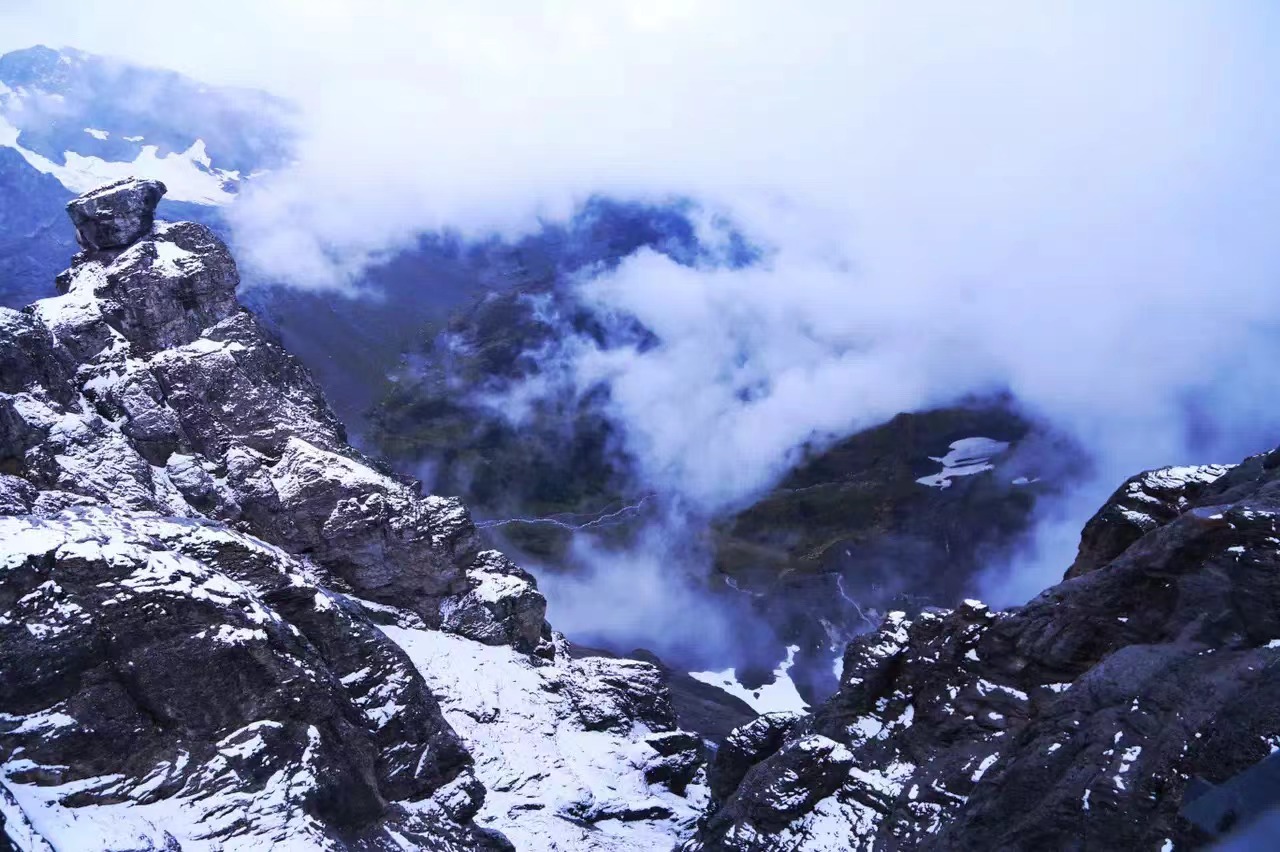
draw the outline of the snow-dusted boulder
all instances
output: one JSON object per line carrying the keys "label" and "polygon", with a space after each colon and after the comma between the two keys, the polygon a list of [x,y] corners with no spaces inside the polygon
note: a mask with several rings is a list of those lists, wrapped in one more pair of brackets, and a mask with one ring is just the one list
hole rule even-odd
{"label": "snow-dusted boulder", "polygon": [[469,591],[442,604],[442,626],[447,630],[483,643],[507,645],[530,652],[552,653],[549,631],[545,622],[546,600],[537,590],[536,579],[497,551],[486,551],[479,553],[467,570]]}
{"label": "snow-dusted boulder", "polygon": [[168,189],[159,181],[128,178],[95,189],[75,199],[66,207],[76,229],[77,239],[82,248],[91,251],[120,248],[134,243],[151,229],[157,205]]}

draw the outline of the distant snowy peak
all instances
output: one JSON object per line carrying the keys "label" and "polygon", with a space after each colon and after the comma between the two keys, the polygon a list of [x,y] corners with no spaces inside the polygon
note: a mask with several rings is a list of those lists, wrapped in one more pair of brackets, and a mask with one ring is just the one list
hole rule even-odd
{"label": "distant snowy peak", "polygon": [[[4,113],[7,102],[0,96],[0,146],[15,149],[36,170],[53,176],[68,190],[79,194],[101,185],[135,175],[163,181],[169,189],[169,197],[174,200],[206,205],[222,205],[233,201],[241,179],[239,171],[214,169],[202,139],[196,139],[187,150],[160,156],[156,145],[140,145],[136,158],[130,161],[109,161],[97,156],[86,156],[71,150],[63,151],[61,164],[24,147],[19,140],[21,131],[9,121]],[[109,137],[107,131],[85,130],[100,141]]]}
{"label": "distant snowy peak", "polygon": [[134,176],[164,181],[171,200],[210,206],[230,204],[249,175],[274,168],[287,160],[291,136],[287,129],[290,106],[262,93],[209,87],[167,71],[130,66],[77,51],[36,47],[0,56],[0,146],[14,149],[37,171],[54,176],[69,192],[80,193],[107,182]]}

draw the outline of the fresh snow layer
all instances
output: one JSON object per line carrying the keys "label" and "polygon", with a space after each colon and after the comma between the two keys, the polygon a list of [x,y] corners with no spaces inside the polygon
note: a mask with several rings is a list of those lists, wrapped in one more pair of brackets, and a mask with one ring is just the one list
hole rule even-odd
{"label": "fresh snow layer", "polygon": [[161,240],[154,243],[156,257],[153,266],[164,275],[171,278],[178,278],[198,267],[200,262],[199,258],[192,252],[183,249],[174,243]]}
{"label": "fresh snow layer", "polygon": [[1142,481],[1150,487],[1167,490],[1174,490],[1191,483],[1212,483],[1223,476],[1237,465],[1210,464],[1197,466],[1175,466],[1149,471],[1142,476]]}
{"label": "fresh snow layer", "polygon": [[[230,790],[200,797],[172,797],[147,804],[127,799],[119,804],[67,807],[58,800],[80,789],[124,787],[122,776],[106,776],[52,787],[0,782],[0,813],[5,814],[8,834],[25,850],[100,850],[167,849],[175,839],[185,852],[242,852],[263,849],[265,843],[278,852],[300,852],[338,848],[318,824],[296,804],[316,782],[305,756],[301,762],[269,779],[266,789],[254,796]],[[258,830],[248,834],[225,836],[238,820],[248,818]],[[227,787],[235,786],[234,774],[224,762],[207,770],[225,772]],[[146,791],[132,790],[134,796]]]}
{"label": "fresh snow layer", "polygon": [[236,184],[240,177],[238,172],[212,168],[203,140],[197,139],[187,150],[159,156],[157,146],[145,145],[133,162],[107,161],[97,156],[84,156],[72,151],[65,151],[61,165],[19,144],[19,129],[0,114],[0,146],[12,148],[20,153],[29,164],[40,172],[52,175],[69,190],[79,194],[111,182],[130,177],[155,179],[165,182],[169,199],[207,205],[220,205],[230,203],[236,196],[226,188]]}
{"label": "fresh snow layer", "polygon": [[[321,735],[314,726],[309,732],[311,744],[298,758],[282,766],[257,791],[229,760],[257,747],[259,728],[279,723],[264,719],[224,736],[219,753],[201,767],[201,792],[146,801],[155,788],[186,770],[188,755],[183,751],[176,763],[162,762],[144,779],[106,775],[55,785],[23,783],[12,777],[37,766],[18,754],[0,765],[0,809],[8,836],[23,850],[130,850],[180,848],[189,852],[244,852],[269,847],[284,852],[339,848],[301,804],[316,784],[313,750]],[[50,518],[19,516],[0,518],[0,571],[22,564],[30,557],[83,558],[137,566],[128,574],[102,584],[121,589],[102,606],[128,605],[138,592],[209,601],[243,613],[252,623],[262,625],[279,620],[247,587],[192,558],[173,551],[155,551],[156,541],[204,541],[208,547],[228,543],[264,553],[283,566],[290,558],[277,548],[230,531],[150,514],[130,514],[94,507],[67,511]],[[26,628],[35,636],[54,636],[87,617],[77,605],[57,607],[46,622],[26,621]],[[53,730],[78,723],[55,707],[23,717],[2,719],[23,729]],[[217,640],[243,643],[266,634],[255,628],[236,629],[219,624]],[[119,800],[115,803],[71,806],[63,800],[85,790]]]}
{"label": "fresh snow layer", "polygon": [[969,437],[952,443],[947,454],[941,457],[930,457],[932,461],[942,464],[943,468],[939,473],[919,478],[915,481],[923,485],[945,489],[951,486],[951,478],[976,474],[994,469],[989,459],[1004,452],[1010,447],[1009,443],[983,437]]}
{"label": "fresh snow layer", "polygon": [[[642,740],[651,732],[640,723],[627,733],[585,730],[572,701],[590,700],[592,696],[582,688],[592,673],[583,669],[587,662],[564,659],[538,664],[507,646],[489,646],[443,632],[387,626],[381,629],[406,651],[439,700],[446,719],[465,741],[475,760],[475,773],[489,791],[475,822],[502,832],[523,852],[612,852],[673,848],[689,834],[706,801],[706,786],[694,782],[683,797],[644,781],[643,765],[657,753]],[[621,819],[610,814],[638,813],[657,808],[670,812],[670,819]]]}
{"label": "fresh snow layer", "polygon": [[[690,676],[702,682],[715,686],[744,701],[759,713],[788,712],[806,712],[809,706],[800,695],[788,673],[794,662],[794,657],[800,646],[788,646],[786,657],[774,671],[774,681],[751,691],[738,681],[734,667],[718,672],[689,672]],[[843,660],[837,660],[837,674]]]}

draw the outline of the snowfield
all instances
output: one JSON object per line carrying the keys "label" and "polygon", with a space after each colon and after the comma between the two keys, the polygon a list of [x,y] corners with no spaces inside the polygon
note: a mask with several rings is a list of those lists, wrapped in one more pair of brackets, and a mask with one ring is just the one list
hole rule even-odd
{"label": "snowfield", "polygon": [[501,831],[523,852],[574,852],[579,849],[606,852],[671,849],[692,832],[693,824],[707,802],[707,790],[698,779],[680,796],[659,785],[645,784],[643,769],[657,754],[643,739],[655,733],[639,722],[621,730],[588,730],[576,702],[597,703],[586,715],[608,714],[609,693],[591,691],[591,682],[606,668],[623,673],[644,663],[604,658],[573,660],[558,652],[556,662],[536,665],[527,657],[506,646],[489,646],[443,632],[387,626],[382,630],[405,650],[440,701],[447,721],[463,738],[475,759],[475,773],[488,789],[485,804],[475,819],[478,824]]}

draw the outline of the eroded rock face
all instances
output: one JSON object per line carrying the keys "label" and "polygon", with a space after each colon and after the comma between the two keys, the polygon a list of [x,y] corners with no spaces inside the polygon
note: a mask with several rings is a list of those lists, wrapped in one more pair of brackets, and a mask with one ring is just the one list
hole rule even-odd
{"label": "eroded rock face", "polygon": [[[471,757],[441,714],[437,702],[409,660],[361,611],[310,582],[304,564],[258,541],[216,526],[92,506],[51,516],[0,518],[6,565],[0,588],[0,708],[0,760],[4,760],[4,782],[24,811],[73,819],[79,807],[94,805],[111,815],[105,826],[85,829],[82,848],[111,848],[111,822],[124,822],[146,848],[164,848],[167,835],[184,845],[221,831],[251,837],[283,831],[317,848],[349,847],[375,848],[391,826],[430,838],[443,848],[474,849],[486,843],[463,812],[425,828],[400,812],[396,801],[443,813],[433,794],[471,774]],[[236,807],[246,796],[256,800],[247,811]]]}
{"label": "eroded rock face", "polygon": [[512,646],[522,651],[551,653],[550,635],[545,622],[546,601],[538,591],[535,579],[497,551],[485,551],[478,555],[468,570],[470,590],[459,599],[447,601],[443,606],[443,625],[446,630],[487,644]]}
{"label": "eroded rock face", "polygon": [[150,350],[166,349],[196,341],[202,331],[238,311],[235,291],[240,279],[234,262],[223,243],[205,226],[189,222],[161,225],[151,237],[136,242],[105,266],[101,282],[95,282],[94,295],[107,306],[104,315],[109,324],[138,348]]}
{"label": "eroded rock face", "polygon": [[1165,468],[1142,473],[1127,480],[1088,522],[1083,531],[1077,557],[1066,573],[1065,578],[1069,579],[1102,567],[1120,555],[1131,544],[1146,534],[1178,517],[1200,493],[1230,470],[1227,465],[1204,465],[1200,466]]}
{"label": "eroded rock face", "polygon": [[167,190],[164,184],[158,181],[129,178],[99,188],[77,198],[68,204],[67,209],[76,229],[77,241],[87,252],[126,247],[135,242],[148,232],[153,225],[156,207]]}
{"label": "eroded rock face", "polygon": [[[523,810],[486,806],[486,786],[502,788],[515,765],[532,767],[519,805],[545,809],[544,824],[521,848],[623,849],[673,845],[689,834],[703,797],[701,753],[686,743],[646,738],[677,734],[665,680],[656,667],[636,661],[576,662],[545,623],[545,603],[532,577],[495,551],[481,552],[468,512],[456,499],[421,495],[415,482],[391,475],[353,449],[311,377],[234,299],[238,276],[228,250],[203,226],[150,221],[163,186],[125,181],[84,197],[71,206],[85,249],[60,279],[62,294],[18,311],[0,310],[0,831],[26,848],[257,849],[273,843],[327,850],[506,850],[505,831],[522,831]],[[485,744],[459,737],[483,679],[507,687],[511,705]],[[553,760],[519,760],[550,728],[592,749],[565,747]],[[587,784],[571,796],[562,791],[592,772],[610,776],[626,793],[601,803]],[[490,663],[485,676],[450,659],[468,657]],[[555,833],[565,820],[602,829]],[[415,653],[433,643],[448,655]]]}
{"label": "eroded rock face", "polygon": [[[468,515],[456,501],[420,496],[413,487],[376,469],[346,444],[345,434],[309,375],[235,300],[238,275],[227,248],[205,227],[189,223],[151,225],[130,245],[79,255],[63,278],[66,294],[0,317],[6,332],[0,347],[7,398],[0,401],[0,430],[7,435],[11,470],[35,484],[124,508],[203,516],[230,524],[313,560],[331,582],[365,597],[412,608],[432,627],[441,624],[443,605],[451,612],[482,583],[472,566],[479,551]],[[487,628],[489,635],[539,644],[544,601],[530,582],[517,604],[482,607],[467,621],[472,635],[482,632],[475,618],[507,619],[508,625]],[[115,228],[114,221],[151,197],[146,181],[116,185],[71,206],[81,228]]]}
{"label": "eroded rock face", "polygon": [[[996,613],[973,601],[951,611],[927,611],[914,619],[892,614],[880,629],[854,640],[846,653],[840,691],[828,702],[777,734],[764,718],[728,738],[736,746],[714,762],[710,778],[718,800],[688,850],[930,849],[963,850],[1062,848],[1197,848],[1210,839],[1177,814],[1191,777],[1220,783],[1265,757],[1280,741],[1280,475],[1260,456],[1237,466],[1160,471],[1132,479],[1097,517],[1108,517],[1117,499],[1168,510],[1128,544],[1117,538],[1106,563],[1049,590],[1023,608]],[[848,750],[851,760],[798,765],[796,750],[817,736]]]}
{"label": "eroded rock face", "polygon": [[766,757],[778,751],[803,717],[796,713],[770,713],[761,716],[751,722],[736,729],[721,744],[709,769],[709,784],[712,795],[719,801],[727,799],[737,788],[751,768]]}

